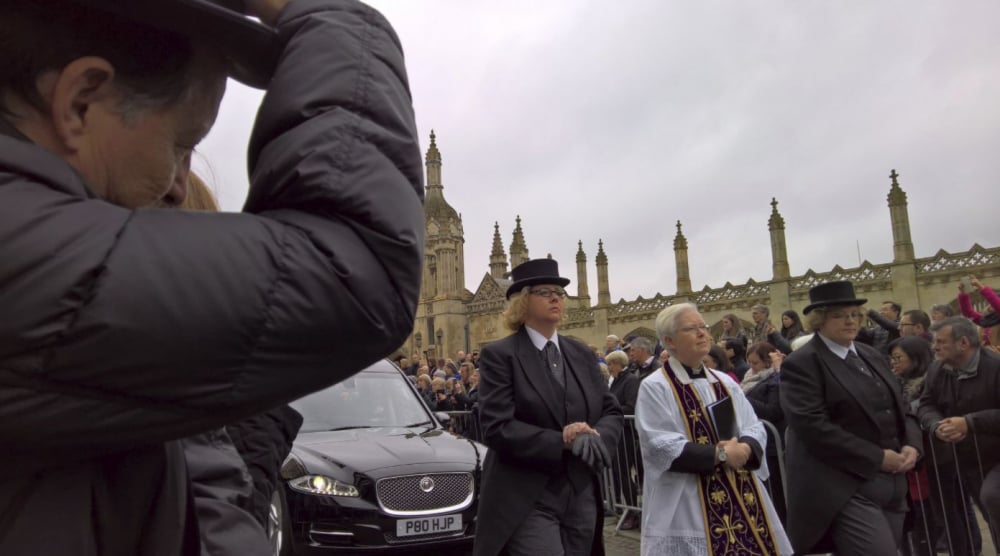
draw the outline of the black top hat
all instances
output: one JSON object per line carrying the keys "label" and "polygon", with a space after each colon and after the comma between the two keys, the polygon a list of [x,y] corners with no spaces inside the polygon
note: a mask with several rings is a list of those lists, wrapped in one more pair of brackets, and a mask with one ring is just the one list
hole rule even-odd
{"label": "black top hat", "polygon": [[513,293],[520,291],[523,287],[538,284],[554,284],[564,287],[569,284],[571,280],[559,276],[558,265],[556,261],[548,258],[530,260],[523,263],[514,268],[511,272],[512,285],[508,289],[505,296],[509,299]]}
{"label": "black top hat", "polygon": [[835,305],[864,305],[868,300],[864,298],[857,298],[854,289],[853,284],[849,281],[835,281],[814,286],[809,290],[809,294],[811,303],[803,309],[803,313],[807,314],[811,311],[816,308]]}
{"label": "black top hat", "polygon": [[243,0],[72,0],[77,3],[114,14],[156,28],[196,38],[218,48],[229,63],[228,73],[231,77],[251,87],[266,88],[270,80],[282,51],[278,38],[277,30],[248,17],[242,12]]}

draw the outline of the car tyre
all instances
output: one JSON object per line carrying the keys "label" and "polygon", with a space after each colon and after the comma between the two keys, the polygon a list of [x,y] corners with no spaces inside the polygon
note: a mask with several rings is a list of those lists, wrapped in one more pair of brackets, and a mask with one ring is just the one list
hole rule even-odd
{"label": "car tyre", "polygon": [[290,521],[283,488],[279,485],[272,494],[266,525],[266,532],[271,548],[271,553],[275,556],[291,556],[293,553]]}

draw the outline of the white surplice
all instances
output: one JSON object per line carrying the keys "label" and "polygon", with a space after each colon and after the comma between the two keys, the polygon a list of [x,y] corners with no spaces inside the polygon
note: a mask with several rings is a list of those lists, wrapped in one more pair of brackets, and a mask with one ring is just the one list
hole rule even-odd
{"label": "white surplice", "polygon": [[[709,553],[697,474],[668,471],[688,441],[685,422],[670,383],[661,370],[644,379],[640,386],[636,407],[636,420],[644,467],[641,552],[643,556],[682,555],[703,556]],[[681,364],[671,357],[669,365],[681,384],[691,384],[705,406],[717,400],[712,384],[721,380],[733,399],[740,435],[754,438],[765,452],[767,439],[765,427],[756,416],[740,387],[729,376],[717,371],[709,371],[707,380],[692,380]],[[775,544],[781,554],[791,555],[793,550],[762,482],[769,476],[765,460],[754,475],[773,532]]]}

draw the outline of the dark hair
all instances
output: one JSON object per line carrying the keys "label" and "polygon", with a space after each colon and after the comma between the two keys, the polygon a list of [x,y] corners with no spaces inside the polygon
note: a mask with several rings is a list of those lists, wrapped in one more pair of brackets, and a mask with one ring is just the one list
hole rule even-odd
{"label": "dark hair", "polygon": [[782,313],[782,317],[788,316],[792,321],[792,326],[786,327],[782,324],[781,334],[785,339],[790,340],[802,334],[804,331],[800,317],[796,311],[792,310],[787,310]]}
{"label": "dark hair", "polygon": [[723,348],[717,344],[713,344],[711,347],[708,355],[718,362],[720,368],[716,370],[728,373],[732,371],[733,367]]}
{"label": "dark hair", "polygon": [[925,331],[929,331],[931,323],[927,313],[919,309],[914,309],[905,312],[904,315],[910,319],[912,324],[918,324],[922,326]]}
{"label": "dark hair", "polygon": [[770,367],[770,354],[778,349],[773,345],[767,342],[759,342],[754,344],[749,348],[748,353],[756,354],[759,359]]}
{"label": "dark hair", "polygon": [[[192,85],[191,69],[195,51],[192,42],[186,37],[144,25],[67,0],[10,0],[0,14],[0,93],[9,91],[39,111],[44,111],[49,107],[37,89],[37,78],[46,71],[60,70],[74,60],[87,56],[96,56],[107,60],[115,69],[115,84],[123,90],[123,102],[142,104],[144,108],[168,106],[181,99]],[[9,113],[9,109],[0,102],[0,111]]]}
{"label": "dark hair", "polygon": [[925,375],[934,358],[931,344],[926,340],[919,336],[905,336],[896,339],[889,344],[888,349],[890,355],[896,347],[901,349],[913,363],[913,368],[905,374],[905,378],[917,378]]}
{"label": "dark hair", "polygon": [[733,329],[733,333],[737,334],[743,330],[743,324],[741,319],[734,313],[730,313],[723,316],[722,319],[728,320],[732,323]]}
{"label": "dark hair", "polygon": [[734,353],[731,363],[735,366],[738,361],[745,361],[746,353],[746,346],[742,338],[729,338],[725,340],[725,349],[732,349]]}
{"label": "dark hair", "polygon": [[882,304],[889,304],[894,311],[897,315],[898,317],[902,311],[902,307],[899,303],[892,301],[883,301]]}

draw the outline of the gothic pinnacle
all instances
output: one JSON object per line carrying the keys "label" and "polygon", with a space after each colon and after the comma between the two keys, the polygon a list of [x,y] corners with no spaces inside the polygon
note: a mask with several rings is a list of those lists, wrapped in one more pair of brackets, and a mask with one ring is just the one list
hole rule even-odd
{"label": "gothic pinnacle", "polygon": [[502,256],[505,254],[503,249],[501,237],[500,235],[498,222],[495,221],[493,241],[492,248],[491,256]]}
{"label": "gothic pinnacle", "polygon": [[772,212],[769,218],[768,225],[769,230],[784,229],[785,223],[777,208],[778,204],[776,198],[772,197],[771,205],[772,207]]}

